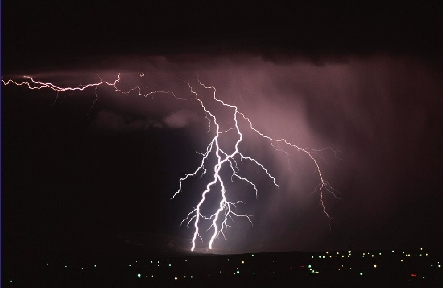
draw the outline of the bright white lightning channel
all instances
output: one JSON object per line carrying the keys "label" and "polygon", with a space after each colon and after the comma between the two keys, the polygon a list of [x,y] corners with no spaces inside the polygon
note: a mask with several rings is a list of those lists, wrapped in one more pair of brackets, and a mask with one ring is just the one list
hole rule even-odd
{"label": "bright white lightning channel", "polygon": [[[228,222],[229,219],[233,221],[233,216],[240,217],[245,217],[252,224],[250,217],[252,215],[234,213],[236,205],[242,201],[232,202],[227,199],[226,192],[226,187],[220,171],[223,166],[229,166],[232,172],[231,180],[234,177],[251,185],[258,197],[258,190],[255,184],[247,178],[240,176],[235,156],[240,157],[240,160],[249,160],[261,168],[272,181],[275,186],[279,187],[274,176],[272,176],[264,166],[252,157],[246,156],[239,151],[239,145],[244,139],[238,124],[239,118],[245,120],[252,131],[271,142],[271,144],[277,151],[290,154],[277,145],[282,144],[305,154],[314,162],[320,181],[318,188],[320,195],[320,202],[324,213],[327,217],[330,225],[331,217],[326,210],[326,207],[323,200],[323,192],[328,191],[336,198],[333,188],[324,179],[321,170],[317,161],[311,152],[306,149],[293,144],[285,139],[274,139],[264,134],[255,128],[250,119],[240,112],[237,106],[226,103],[216,97],[216,88],[212,86],[207,86],[198,79],[199,84],[206,89],[211,89],[213,92],[213,99],[222,105],[232,110],[232,115],[234,122],[234,127],[229,128],[228,130],[234,129],[238,136],[234,146],[234,150],[230,155],[221,149],[219,143],[219,138],[227,131],[222,131],[215,115],[205,106],[204,102],[194,90],[188,82],[189,88],[205,112],[213,122],[216,128],[215,135],[208,145],[205,153],[201,153],[202,157],[201,163],[193,173],[186,174],[180,181],[180,186],[172,198],[176,197],[182,190],[182,182],[200,173],[205,174],[206,170],[205,165],[211,153],[215,154],[217,161],[213,168],[213,175],[212,180],[206,186],[205,190],[202,192],[200,200],[196,206],[181,223],[187,222],[187,225],[193,224],[194,230],[191,250],[194,251],[198,237],[202,238],[200,234],[200,228],[199,223],[203,220],[209,220],[212,222],[208,230],[212,229],[213,232],[208,244],[209,249],[213,249],[213,243],[221,233],[226,240],[225,229],[229,227]],[[221,198],[216,211],[212,214],[208,216],[201,213],[201,207],[205,203],[207,195],[217,183],[221,187],[219,191]]]}
{"label": "bright white lightning channel", "polygon": [[[200,164],[194,172],[187,174],[179,180],[179,189],[173,194],[172,199],[182,192],[182,183],[191,177],[208,173],[205,165],[213,154],[217,162],[209,169],[213,173],[210,181],[202,192],[200,200],[181,222],[194,227],[191,251],[195,251],[197,238],[202,239],[200,230],[202,221],[209,221],[212,234],[208,244],[209,249],[213,248],[214,242],[221,233],[226,240],[225,231],[229,226],[228,221],[236,217],[246,218],[252,224],[251,215],[236,213],[236,205],[243,202],[239,201],[233,202],[228,199],[225,182],[219,171],[224,167],[229,167],[232,172],[231,181],[235,178],[245,182],[253,188],[257,198],[258,194],[257,186],[249,179],[239,175],[239,169],[235,158],[250,161],[263,170],[276,187],[279,187],[274,176],[257,160],[240,152],[239,145],[243,140],[243,135],[239,126],[239,121],[246,121],[248,127],[261,137],[269,141],[276,151],[289,155],[289,153],[280,146],[286,146],[290,149],[303,153],[313,161],[320,183],[317,188],[320,195],[320,202],[323,212],[327,216],[330,225],[332,218],[328,213],[323,198],[325,190],[337,198],[334,191],[328,182],[324,180],[319,164],[313,155],[315,151],[302,148],[282,138],[276,139],[264,134],[254,127],[252,121],[235,106],[227,103],[216,97],[216,88],[212,86],[206,86],[197,78],[200,86],[208,90],[212,90],[213,100],[232,111],[234,126],[226,130],[222,130],[216,116],[207,107],[202,99],[188,82],[187,85],[205,113],[207,120],[215,126],[215,135],[208,145],[204,153],[199,153],[203,156]],[[117,79],[112,82],[105,81],[99,77],[99,82],[71,87],[60,87],[49,82],[36,81],[32,77],[24,76],[25,81],[18,82],[13,80],[1,81],[5,86],[12,84],[19,86],[24,86],[31,90],[44,88],[52,90],[58,93],[69,91],[83,91],[88,88],[96,88],[96,96],[90,110],[98,99],[97,92],[97,86],[111,86],[117,93],[128,94],[135,91],[141,96],[146,97],[161,93],[170,94],[177,100],[188,100],[176,96],[173,92],[160,90],[143,94],[140,87],[136,86],[126,91],[121,90],[117,87],[121,80],[119,73]],[[207,200],[206,196],[216,190],[221,198],[212,215],[205,215],[201,212],[203,203]],[[232,153],[228,153],[221,148],[219,140],[227,132],[232,130],[236,132],[237,136]],[[143,77],[143,72],[138,76]],[[220,189],[214,189],[219,185]]]}

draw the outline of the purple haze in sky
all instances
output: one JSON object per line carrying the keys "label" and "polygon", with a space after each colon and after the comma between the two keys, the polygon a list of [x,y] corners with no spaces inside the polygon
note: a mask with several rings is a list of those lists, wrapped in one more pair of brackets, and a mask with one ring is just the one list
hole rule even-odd
{"label": "purple haze in sky", "polygon": [[[208,132],[208,122],[203,111],[191,93],[187,83],[198,90],[202,99],[211,99],[212,91],[199,88],[197,78],[206,85],[217,88],[217,97],[239,108],[260,132],[275,138],[283,138],[301,147],[317,150],[315,156],[326,180],[337,190],[338,200],[326,192],[324,199],[327,211],[333,219],[329,230],[329,220],[322,211],[316,186],[320,183],[312,161],[304,154],[287,148],[289,155],[276,151],[268,141],[249,131],[245,123],[239,124],[246,137],[240,146],[245,154],[255,158],[266,166],[281,186],[278,190],[260,169],[249,163],[241,163],[240,172],[256,183],[259,191],[257,200],[252,187],[238,182],[228,184],[234,198],[247,202],[238,209],[252,216],[253,227],[246,219],[237,218],[226,232],[226,242],[221,235],[214,244],[216,251],[225,252],[345,249],[349,247],[388,248],[399,243],[438,243],[429,227],[435,225],[437,220],[433,216],[438,207],[420,199],[433,199],[440,190],[437,181],[442,172],[441,158],[442,152],[442,93],[441,76],[429,66],[417,59],[391,56],[349,57],[340,60],[328,59],[315,63],[298,58],[272,60],[257,56],[213,56],[187,55],[170,57],[128,57],[108,60],[106,68],[89,64],[87,69],[30,74],[38,80],[53,82],[60,86],[101,81],[96,75],[107,81],[113,81],[120,72],[122,81],[117,85],[122,91],[140,85],[142,94],[157,90],[164,92],[142,97],[135,91],[127,95],[114,92],[112,88],[102,86],[97,89],[97,101],[91,109],[87,125],[92,133],[124,133],[142,131],[184,130],[193,151],[204,152],[214,130]],[[196,204],[205,183],[197,177],[184,184],[183,192],[172,201],[168,213],[159,212],[157,221],[176,227],[180,223],[167,218],[182,219]],[[171,143],[176,152],[165,157],[165,170],[171,172],[164,179],[172,189],[167,196],[172,196],[178,186],[179,177],[194,171],[200,159],[198,154],[187,163],[175,160],[175,155],[183,148],[181,143]],[[233,125],[232,115],[226,108],[208,100],[208,106],[221,120],[221,125],[227,129]],[[56,103],[76,99],[88,100],[91,105],[95,98],[95,90],[57,97]],[[192,229],[181,227],[173,232],[188,241],[192,236]],[[420,219],[430,225],[415,223],[416,213],[421,213]],[[146,210],[154,209],[155,203],[146,203]],[[232,142],[221,143],[227,147],[236,141],[232,133]],[[90,107],[84,106],[86,116]],[[424,206],[411,208],[415,203]]]}

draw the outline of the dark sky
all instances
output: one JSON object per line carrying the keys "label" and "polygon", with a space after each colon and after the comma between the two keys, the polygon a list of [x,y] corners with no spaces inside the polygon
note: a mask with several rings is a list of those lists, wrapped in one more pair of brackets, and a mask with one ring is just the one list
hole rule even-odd
{"label": "dark sky", "polygon": [[[247,131],[241,147],[245,153],[263,163],[276,178],[281,189],[276,189],[260,168],[242,161],[240,170],[257,184],[259,195],[256,200],[252,189],[243,183],[228,181],[233,197],[248,203],[237,208],[252,215],[253,226],[243,219],[236,219],[226,233],[227,241],[221,238],[214,244],[220,252],[350,249],[383,249],[424,246],[435,249],[441,246],[443,154],[442,83],[442,4],[394,1],[342,1],[283,4],[273,1],[268,4],[200,1],[169,3],[162,1],[99,3],[90,1],[2,1],[2,78],[20,80],[24,74],[64,87],[101,81],[97,75],[111,82],[122,72],[121,90],[140,85],[144,93],[155,90],[169,91],[186,100],[176,100],[170,92],[147,97],[138,96],[136,92],[125,95],[103,86],[79,92],[56,92],[46,89],[31,91],[23,87],[2,86],[2,249],[9,255],[27,255],[55,257],[113,253],[115,239],[142,242],[157,249],[189,250],[193,229],[179,226],[180,222],[196,204],[207,179],[203,177],[185,183],[182,194],[170,201],[179,184],[179,178],[195,169],[201,158],[195,151],[204,152],[212,136],[202,110],[191,94],[187,82],[203,97],[210,98],[213,92],[198,85],[197,76],[206,85],[215,87],[219,98],[238,106],[260,131],[272,137],[283,138],[299,146],[320,150],[315,155],[326,179],[336,190],[338,199],[325,193],[326,209],[333,219],[330,230],[316,190],[319,180],[311,160],[304,154],[285,148],[290,155],[275,151],[268,141]],[[207,100],[226,129],[232,126],[232,111]],[[207,245],[208,235],[203,234],[204,242],[199,247]]]}

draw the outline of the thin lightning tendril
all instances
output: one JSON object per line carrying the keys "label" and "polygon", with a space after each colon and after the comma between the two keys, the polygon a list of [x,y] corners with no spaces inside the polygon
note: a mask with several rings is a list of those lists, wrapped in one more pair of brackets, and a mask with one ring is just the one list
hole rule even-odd
{"label": "thin lightning tendril", "polygon": [[[200,86],[208,90],[212,90],[212,99],[224,107],[232,111],[234,126],[227,129],[222,130],[215,114],[205,106],[205,102],[192,87],[190,83],[186,82],[192,94],[203,110],[209,125],[208,133],[211,131],[211,122],[215,127],[215,135],[209,143],[204,153],[196,152],[202,156],[200,164],[192,173],[188,173],[179,179],[179,188],[170,199],[177,197],[183,190],[183,182],[200,174],[200,178],[208,172],[205,166],[209,160],[210,154],[215,156],[216,162],[212,168],[213,172],[212,179],[207,184],[198,203],[181,222],[180,226],[186,223],[187,228],[193,224],[194,230],[191,251],[195,251],[197,238],[203,240],[200,230],[202,221],[210,221],[210,225],[207,231],[211,230],[212,232],[208,245],[209,249],[213,248],[214,242],[220,234],[226,239],[225,230],[230,227],[228,221],[234,221],[234,217],[244,217],[252,224],[251,215],[237,213],[237,204],[245,204],[241,201],[232,202],[228,198],[224,180],[220,173],[221,169],[226,166],[232,171],[230,179],[233,183],[235,178],[248,184],[254,189],[255,194],[258,198],[258,189],[255,183],[239,174],[239,169],[236,157],[242,161],[247,160],[260,167],[277,188],[279,188],[275,177],[257,160],[240,152],[239,146],[243,139],[243,135],[239,126],[239,120],[246,121],[248,127],[261,137],[269,141],[276,151],[286,154],[290,171],[289,159],[290,153],[283,148],[293,149],[306,155],[311,159],[315,166],[315,170],[320,182],[316,189],[320,195],[320,204],[324,213],[328,219],[330,228],[332,219],[327,211],[324,201],[324,192],[328,192],[337,198],[335,191],[324,178],[317,160],[313,155],[320,150],[309,150],[295,145],[283,138],[274,139],[255,128],[251,120],[234,105],[229,104],[216,97],[216,88],[202,83],[197,74],[197,80]],[[107,82],[97,75],[100,80],[99,82],[71,87],[61,87],[49,82],[36,81],[31,76],[24,76],[25,81],[19,82],[11,80],[1,82],[6,86],[12,84],[19,86],[24,86],[31,90],[50,89],[58,93],[53,104],[57,101],[60,92],[75,91],[82,91],[93,87],[95,91],[95,98],[88,112],[88,117],[98,99],[97,88],[101,86],[110,86],[117,92],[124,94],[129,94],[135,91],[140,96],[146,97],[158,94],[170,94],[179,100],[188,100],[176,96],[173,92],[160,90],[144,94],[138,85],[124,92],[117,86],[121,80],[119,73],[113,82]],[[202,213],[202,207],[207,199],[208,194],[215,190],[215,186],[219,186],[218,192],[221,199],[218,203],[215,212],[208,216]],[[228,153],[221,148],[219,140],[221,136],[230,131],[235,131],[237,135],[233,153]],[[144,73],[139,73],[139,77],[144,77]]]}

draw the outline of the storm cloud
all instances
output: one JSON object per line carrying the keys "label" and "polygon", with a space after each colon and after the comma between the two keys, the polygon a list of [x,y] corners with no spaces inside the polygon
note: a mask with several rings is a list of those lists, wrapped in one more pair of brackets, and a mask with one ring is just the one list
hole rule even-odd
{"label": "storm cloud", "polygon": [[[76,81],[71,77],[83,77],[82,83],[97,81],[97,76],[111,82],[116,79],[118,71],[122,71],[117,87],[122,91],[129,91],[137,85],[138,90],[123,94],[105,85],[98,87],[96,101],[90,112],[90,121],[87,125],[94,131],[129,132],[146,133],[152,136],[154,129],[165,131],[181,130],[190,151],[203,152],[214,133],[199,102],[195,100],[195,91],[211,112],[217,117],[223,131],[233,127],[233,109],[222,105],[213,99],[215,89],[217,98],[235,106],[251,120],[255,129],[275,139],[284,139],[312,152],[322,170],[323,176],[335,189],[337,198],[325,192],[326,209],[333,219],[329,230],[329,220],[323,212],[316,187],[320,183],[313,161],[304,153],[283,145],[279,146],[284,152],[279,151],[267,140],[250,130],[247,122],[240,118],[239,123],[244,139],[239,147],[245,155],[253,157],[265,165],[281,187],[276,188],[259,167],[247,161],[239,163],[239,173],[255,182],[259,191],[257,199],[252,187],[238,181],[228,184],[231,197],[246,202],[237,209],[253,216],[253,227],[246,219],[237,218],[226,233],[228,240],[218,239],[214,245],[222,251],[240,252],[250,250],[274,251],[279,250],[313,250],[328,247],[339,249],[358,245],[365,246],[366,239],[372,238],[370,245],[376,248],[385,248],[401,238],[406,243],[417,243],[424,240],[422,235],[431,235],[432,231],[411,225],[417,212],[424,222],[436,223],[433,214],[441,207],[429,200],[439,192],[437,180],[442,174],[441,164],[443,135],[441,75],[418,58],[383,55],[367,57],[328,58],[314,62],[295,57],[277,61],[255,55],[214,56],[202,55],[177,55],[160,57],[137,57],[109,58],[112,67],[63,72],[57,71],[45,74],[45,78],[64,78],[67,84]],[[184,142],[168,140],[170,136],[162,136],[166,151],[163,160],[164,179],[173,194],[177,188],[179,178],[195,169],[201,156],[196,153],[180,163],[179,151]],[[166,212],[167,225],[177,227],[179,223],[196,204],[204,186],[193,178]],[[193,230],[182,227],[172,229],[183,238],[190,239]],[[234,133],[226,135],[227,147],[235,142],[238,136]],[[425,240],[432,244],[436,240]],[[81,96],[77,93],[70,98]]]}
{"label": "storm cloud", "polygon": [[[290,155],[277,152],[267,141],[247,132],[245,141],[240,146],[246,153],[265,163],[277,178],[281,188],[276,189],[262,178],[258,181],[262,186],[257,201],[246,195],[247,203],[254,208],[242,208],[254,214],[254,228],[247,223],[236,223],[228,234],[231,240],[227,242],[219,241],[222,247],[231,247],[237,238],[240,243],[250,243],[251,239],[256,239],[262,245],[289,247],[295,245],[304,249],[312,249],[325,238],[334,246],[340,233],[355,221],[347,233],[352,241],[365,242],[359,235],[366,235],[359,230],[375,231],[378,245],[382,245],[390,235],[380,231],[404,229],[414,235],[415,228],[407,225],[408,221],[412,221],[402,207],[410,205],[422,197],[433,197],[433,189],[416,190],[421,186],[427,186],[441,170],[439,163],[442,139],[442,89],[440,75],[417,58],[382,56],[352,57],[338,60],[326,59],[319,64],[294,58],[283,62],[276,62],[256,57],[213,59],[205,63],[190,61],[167,62],[165,67],[187,79],[194,87],[199,85],[190,71],[194,70],[203,84],[217,88],[217,97],[236,106],[250,118],[255,128],[276,139],[283,138],[303,148],[315,149],[324,176],[338,192],[338,199],[326,194],[327,209],[333,217],[331,233],[328,227],[328,220],[322,212],[315,186],[319,183],[313,163],[305,154],[283,147]],[[205,99],[212,97],[212,90],[199,89]],[[418,211],[431,220],[433,214],[425,210]],[[396,217],[404,217],[402,224],[388,224],[397,221]],[[229,111],[219,111],[223,117],[232,117]],[[244,174],[249,175],[251,169],[260,169],[248,165]],[[260,170],[251,174],[260,177]],[[227,121],[225,130],[233,123]]]}

